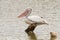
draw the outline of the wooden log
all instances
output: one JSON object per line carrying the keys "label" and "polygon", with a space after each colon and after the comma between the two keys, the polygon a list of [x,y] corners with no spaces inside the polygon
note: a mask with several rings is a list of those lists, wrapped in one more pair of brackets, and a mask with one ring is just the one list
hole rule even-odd
{"label": "wooden log", "polygon": [[28,36],[30,39],[31,40],[37,40],[37,38],[34,32],[27,32]]}
{"label": "wooden log", "polygon": [[26,32],[31,32],[29,31],[33,32],[37,25],[37,23],[32,23],[32,25],[31,23],[25,31]]}

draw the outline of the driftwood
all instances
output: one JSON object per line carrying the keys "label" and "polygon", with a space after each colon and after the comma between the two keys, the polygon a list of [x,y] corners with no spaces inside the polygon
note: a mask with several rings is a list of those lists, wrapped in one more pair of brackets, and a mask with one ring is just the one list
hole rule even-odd
{"label": "driftwood", "polygon": [[31,23],[25,31],[27,32],[31,32],[29,31],[33,32],[37,25],[37,23],[32,23],[32,25]]}

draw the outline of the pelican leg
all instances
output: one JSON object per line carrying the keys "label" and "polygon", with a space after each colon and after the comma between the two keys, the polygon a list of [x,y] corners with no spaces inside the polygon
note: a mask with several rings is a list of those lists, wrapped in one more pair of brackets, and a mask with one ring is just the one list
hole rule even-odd
{"label": "pelican leg", "polygon": [[29,31],[33,32],[37,25],[36,23],[32,23],[32,25],[31,23],[25,31],[26,32],[31,32]]}

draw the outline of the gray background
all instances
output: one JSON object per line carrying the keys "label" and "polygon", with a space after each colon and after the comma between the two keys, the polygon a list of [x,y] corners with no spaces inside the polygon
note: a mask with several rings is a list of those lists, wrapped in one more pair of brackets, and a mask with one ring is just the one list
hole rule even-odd
{"label": "gray background", "polygon": [[32,40],[30,39],[29,38],[25,32],[23,31],[27,28],[28,24],[26,24],[23,20],[26,18],[22,18],[20,19],[16,17],[19,15],[20,15],[20,13],[24,11],[24,10],[28,8],[32,8],[33,11],[32,11],[31,15],[39,15],[43,17],[48,21],[49,25],[41,25],[40,27],[40,25],[36,27],[35,31],[34,32],[37,38],[37,40],[44,39],[45,40],[49,40],[50,38],[50,32],[56,32],[58,34],[58,38],[56,39],[60,40],[60,0],[0,0],[0,40]]}

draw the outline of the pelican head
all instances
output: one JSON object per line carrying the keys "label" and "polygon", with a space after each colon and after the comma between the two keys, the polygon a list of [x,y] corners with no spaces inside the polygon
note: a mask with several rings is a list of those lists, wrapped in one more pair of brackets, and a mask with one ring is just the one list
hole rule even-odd
{"label": "pelican head", "polygon": [[23,12],[22,13],[22,14],[18,16],[18,18],[25,17],[27,17],[31,14],[32,10],[33,9],[29,8],[27,9]]}

